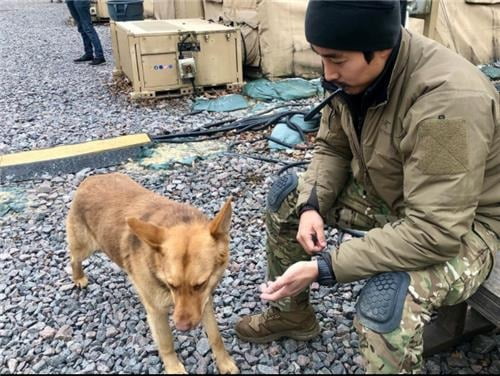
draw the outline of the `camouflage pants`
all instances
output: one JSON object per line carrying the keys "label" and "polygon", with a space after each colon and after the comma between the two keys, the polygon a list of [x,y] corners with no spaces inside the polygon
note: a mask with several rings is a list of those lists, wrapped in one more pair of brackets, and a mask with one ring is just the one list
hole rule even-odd
{"label": "camouflage pants", "polygon": [[[367,373],[420,373],[422,364],[423,342],[423,326],[430,321],[432,312],[441,306],[458,304],[471,296],[486,278],[493,265],[493,257],[499,245],[495,235],[487,230],[479,223],[475,222],[472,231],[465,236],[464,243],[459,255],[445,264],[439,264],[422,270],[409,272],[411,280],[404,306],[400,327],[389,333],[381,334],[364,327],[355,317],[354,324],[360,339],[360,350],[364,358]],[[295,209],[298,191],[294,191],[284,200],[277,212],[267,212],[266,217],[268,272],[268,279],[273,280],[295,262],[311,258],[295,240],[299,221]],[[386,223],[398,219],[390,215],[390,211],[381,200],[366,193],[363,188],[351,180],[346,187],[326,217],[327,225],[364,230],[382,226]],[[282,310],[289,311],[299,309],[309,304],[309,292],[306,290],[295,297],[273,303]]]}

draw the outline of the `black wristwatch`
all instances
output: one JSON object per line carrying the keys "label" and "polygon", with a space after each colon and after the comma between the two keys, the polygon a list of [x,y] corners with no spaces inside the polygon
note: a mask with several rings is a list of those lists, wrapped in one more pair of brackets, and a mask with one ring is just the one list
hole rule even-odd
{"label": "black wristwatch", "polygon": [[333,286],[336,282],[336,280],[332,265],[331,256],[328,251],[323,251],[316,254],[316,259],[318,267],[318,276],[316,281],[321,285],[329,286]]}

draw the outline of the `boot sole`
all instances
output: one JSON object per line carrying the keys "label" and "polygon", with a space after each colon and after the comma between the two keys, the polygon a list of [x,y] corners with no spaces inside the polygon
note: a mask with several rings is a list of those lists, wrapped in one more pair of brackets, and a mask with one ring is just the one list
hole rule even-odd
{"label": "boot sole", "polygon": [[264,337],[248,337],[241,334],[236,330],[236,335],[241,339],[245,341],[260,344],[268,343],[279,339],[285,337],[297,340],[298,341],[306,341],[314,338],[320,334],[320,328],[317,322],[316,325],[309,331],[286,331],[269,335]]}

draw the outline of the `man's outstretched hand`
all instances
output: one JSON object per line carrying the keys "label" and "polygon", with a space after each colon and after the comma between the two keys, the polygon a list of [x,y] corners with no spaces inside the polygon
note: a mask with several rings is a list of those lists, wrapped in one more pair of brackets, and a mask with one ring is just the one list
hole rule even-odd
{"label": "man's outstretched hand", "polygon": [[294,296],[298,294],[306,288],[318,278],[318,272],[317,261],[313,260],[311,261],[301,261],[292,265],[286,270],[284,274],[278,277],[275,281],[260,285],[261,293],[261,299],[271,301],[279,300],[281,298]]}

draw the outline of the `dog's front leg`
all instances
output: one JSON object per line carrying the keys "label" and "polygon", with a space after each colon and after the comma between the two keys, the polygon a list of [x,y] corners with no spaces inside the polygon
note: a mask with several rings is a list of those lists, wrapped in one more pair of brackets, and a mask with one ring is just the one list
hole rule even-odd
{"label": "dog's front leg", "polygon": [[147,305],[145,305],[147,313],[147,318],[154,340],[158,347],[160,356],[163,362],[165,369],[165,373],[170,374],[185,374],[187,373],[183,365],[179,360],[176,353],[175,354],[173,339],[171,329],[168,322],[168,313],[162,310],[158,310]]}
{"label": "dog's front leg", "polygon": [[216,362],[219,372],[223,374],[235,374],[239,373],[239,369],[232,358],[226,350],[220,334],[213,309],[212,299],[211,298],[204,309],[203,318],[203,324],[207,334]]}

